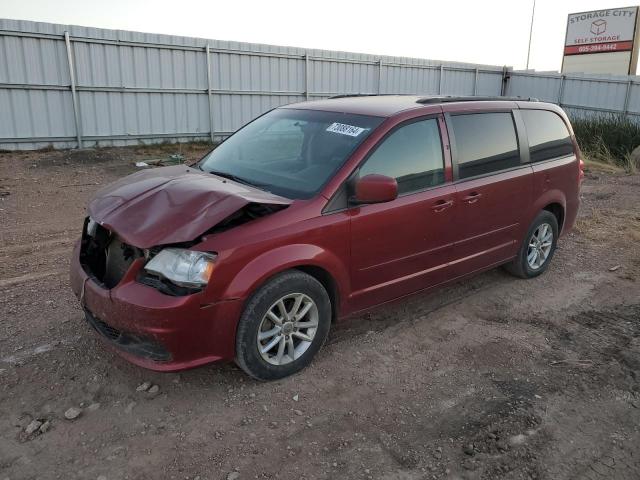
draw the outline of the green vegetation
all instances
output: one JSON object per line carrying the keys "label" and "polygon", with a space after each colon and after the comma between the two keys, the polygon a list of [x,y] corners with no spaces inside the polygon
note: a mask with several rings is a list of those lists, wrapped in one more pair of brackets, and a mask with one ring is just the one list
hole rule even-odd
{"label": "green vegetation", "polygon": [[607,163],[619,166],[630,172],[634,172],[639,167],[638,158],[634,158],[631,154],[636,147],[640,146],[640,124],[633,121],[621,115],[598,115],[590,118],[578,118],[572,119],[573,128],[579,145],[586,158],[593,161]]}

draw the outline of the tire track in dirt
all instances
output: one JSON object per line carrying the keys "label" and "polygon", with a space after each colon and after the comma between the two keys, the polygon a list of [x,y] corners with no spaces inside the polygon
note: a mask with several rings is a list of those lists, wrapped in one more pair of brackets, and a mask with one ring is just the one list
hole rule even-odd
{"label": "tire track in dirt", "polygon": [[41,280],[39,279],[60,275],[68,273],[66,270],[53,270],[51,271],[39,272],[35,272],[15,277],[12,277],[4,279],[0,279],[0,288],[6,288],[11,287],[36,280]]}
{"label": "tire track in dirt", "polygon": [[[11,255],[23,255],[36,252],[42,249],[47,249],[47,252],[57,252],[62,248],[69,248],[75,239],[65,236],[61,238],[56,238],[26,243],[3,246],[0,246],[0,257],[7,258]],[[49,249],[54,248],[54,251]]]}

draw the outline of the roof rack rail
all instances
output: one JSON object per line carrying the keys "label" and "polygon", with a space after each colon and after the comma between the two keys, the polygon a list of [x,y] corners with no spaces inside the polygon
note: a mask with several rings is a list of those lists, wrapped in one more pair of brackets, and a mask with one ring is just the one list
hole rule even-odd
{"label": "roof rack rail", "polygon": [[327,98],[330,99],[338,99],[342,98],[359,97],[375,96],[379,96],[379,94],[373,93],[354,93],[350,94],[342,94],[334,95]]}
{"label": "roof rack rail", "polygon": [[528,97],[512,97],[490,96],[433,96],[429,97],[425,97],[417,100],[416,103],[423,104],[451,103],[452,102],[479,101],[525,101],[538,102],[538,98]]}

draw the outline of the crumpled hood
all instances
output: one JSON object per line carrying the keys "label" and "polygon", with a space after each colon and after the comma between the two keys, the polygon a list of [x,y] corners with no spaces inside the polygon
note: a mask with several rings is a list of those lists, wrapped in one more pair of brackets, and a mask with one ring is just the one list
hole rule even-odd
{"label": "crumpled hood", "polygon": [[208,173],[182,165],[145,170],[125,177],[99,190],[88,206],[89,215],[97,222],[117,234],[126,243],[141,248],[148,248],[159,245],[191,241],[249,203],[276,205],[289,205],[291,200],[257,189],[220,178]]}

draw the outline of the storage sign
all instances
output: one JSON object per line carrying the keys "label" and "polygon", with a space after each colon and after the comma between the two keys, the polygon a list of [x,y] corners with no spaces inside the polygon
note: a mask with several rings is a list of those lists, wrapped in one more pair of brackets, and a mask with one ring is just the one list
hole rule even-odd
{"label": "storage sign", "polygon": [[638,11],[638,7],[628,7],[569,14],[568,19],[565,44],[564,55],[574,55],[629,51],[633,50]]}

